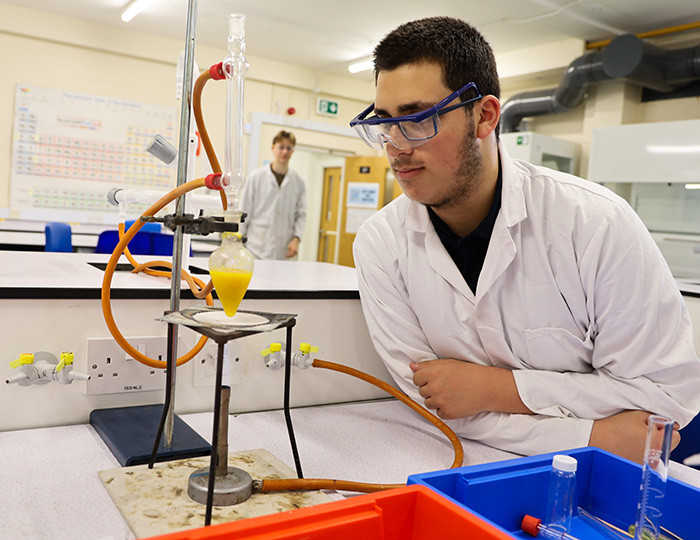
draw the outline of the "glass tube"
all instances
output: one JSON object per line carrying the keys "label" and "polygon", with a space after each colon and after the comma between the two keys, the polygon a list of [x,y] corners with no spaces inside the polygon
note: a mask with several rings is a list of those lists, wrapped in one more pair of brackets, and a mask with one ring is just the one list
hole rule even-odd
{"label": "glass tube", "polygon": [[242,141],[244,121],[243,104],[244,82],[249,66],[245,58],[245,26],[246,16],[239,14],[230,14],[229,19],[228,54],[223,63],[223,67],[227,78],[224,168],[222,178],[222,182],[225,187],[228,208],[225,217],[227,221],[240,221],[240,193],[245,183],[245,178],[242,171]]}
{"label": "glass tube", "polygon": [[668,465],[674,422],[664,417],[657,415],[650,415],[648,422],[648,429],[644,457],[642,476],[635,529],[635,540],[658,538],[661,531],[661,521],[665,491],[668,474]]}

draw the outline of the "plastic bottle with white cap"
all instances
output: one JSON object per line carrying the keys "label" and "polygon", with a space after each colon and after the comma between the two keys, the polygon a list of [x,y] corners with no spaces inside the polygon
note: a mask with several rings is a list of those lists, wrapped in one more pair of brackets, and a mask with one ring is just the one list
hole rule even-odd
{"label": "plastic bottle with white cap", "polygon": [[570,529],[572,514],[574,506],[577,460],[569,455],[558,454],[553,457],[548,494],[547,511],[544,523],[549,529],[563,533],[568,533]]}

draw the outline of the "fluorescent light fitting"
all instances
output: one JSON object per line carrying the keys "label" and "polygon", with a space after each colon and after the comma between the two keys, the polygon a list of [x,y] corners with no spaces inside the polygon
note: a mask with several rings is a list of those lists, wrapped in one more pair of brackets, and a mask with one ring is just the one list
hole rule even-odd
{"label": "fluorescent light fitting", "polygon": [[651,153],[678,154],[696,153],[700,153],[700,145],[678,145],[674,146],[658,145],[651,145],[647,147],[647,151]]}
{"label": "fluorescent light fitting", "polygon": [[137,15],[149,4],[154,0],[132,0],[124,10],[121,15],[122,21],[127,22],[131,20]]}
{"label": "fluorescent light fitting", "polygon": [[696,190],[694,189],[700,190],[700,183],[689,183],[685,184],[685,189],[692,190]]}
{"label": "fluorescent light fitting", "polygon": [[369,59],[364,61],[352,64],[348,66],[348,71],[351,73],[356,73],[373,69],[374,63],[372,59]]}

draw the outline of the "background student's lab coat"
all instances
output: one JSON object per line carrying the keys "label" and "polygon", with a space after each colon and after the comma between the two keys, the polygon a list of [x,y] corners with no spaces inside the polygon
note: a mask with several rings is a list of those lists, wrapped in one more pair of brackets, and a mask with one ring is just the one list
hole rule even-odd
{"label": "background student's lab coat", "polygon": [[425,207],[402,196],[366,221],[358,232],[354,247],[362,304],[373,343],[400,388],[419,403],[424,402],[412,380],[409,362],[441,358],[452,358],[512,369],[520,398],[535,415],[517,415],[489,412],[447,422],[459,434],[511,452],[534,454],[588,445],[593,421],[629,409],[648,410],[687,424],[700,409],[700,362],[693,348],[692,328],[687,309],[669,269],[642,222],[625,201],[603,187],[578,178],[510,159],[501,145],[503,183],[502,202],[474,296],[434,230]]}
{"label": "background student's lab coat", "polygon": [[241,228],[241,233],[248,236],[246,246],[256,258],[286,260],[287,246],[294,236],[302,240],[306,219],[306,199],[304,182],[298,173],[290,168],[279,186],[268,164],[251,172],[242,193],[241,209],[249,215]]}

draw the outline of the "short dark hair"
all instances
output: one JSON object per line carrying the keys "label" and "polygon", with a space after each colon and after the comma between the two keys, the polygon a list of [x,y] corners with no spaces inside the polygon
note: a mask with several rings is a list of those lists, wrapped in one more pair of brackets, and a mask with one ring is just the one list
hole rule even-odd
{"label": "short dark hair", "polygon": [[290,131],[281,130],[274,136],[272,144],[273,146],[277,143],[284,139],[288,139],[293,147],[296,145],[296,139],[294,135]]}
{"label": "short dark hair", "polygon": [[[448,17],[432,17],[406,23],[398,27],[383,38],[374,51],[374,63],[375,83],[379,72],[392,70],[407,64],[425,62],[436,63],[442,67],[443,81],[447,88],[455,92],[469,82],[475,82],[482,96],[490,94],[500,99],[500,87],[495,58],[491,47],[480,32],[464,21]],[[474,96],[464,95],[461,99],[467,99]]]}

